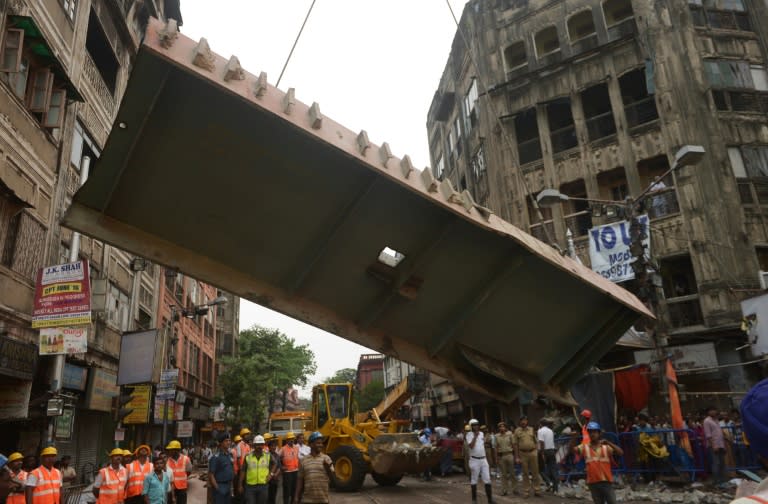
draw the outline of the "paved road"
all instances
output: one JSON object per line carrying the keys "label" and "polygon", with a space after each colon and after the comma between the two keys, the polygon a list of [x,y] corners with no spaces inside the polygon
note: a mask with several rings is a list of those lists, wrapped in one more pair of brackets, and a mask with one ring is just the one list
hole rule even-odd
{"label": "paved road", "polygon": [[[395,487],[380,487],[368,476],[362,491],[354,493],[338,493],[331,491],[331,504],[398,504],[411,503],[440,504],[471,503],[470,488],[467,478],[460,474],[445,478],[436,478],[432,481],[426,482],[414,477],[406,477]],[[500,496],[500,484],[494,482],[494,500],[500,504],[561,504],[563,499],[548,495],[542,497],[525,499],[518,497]],[[188,504],[205,504],[206,490],[196,474],[190,481]],[[486,501],[482,486],[478,487],[478,502],[482,504]],[[278,496],[277,504],[282,504],[282,497]]]}

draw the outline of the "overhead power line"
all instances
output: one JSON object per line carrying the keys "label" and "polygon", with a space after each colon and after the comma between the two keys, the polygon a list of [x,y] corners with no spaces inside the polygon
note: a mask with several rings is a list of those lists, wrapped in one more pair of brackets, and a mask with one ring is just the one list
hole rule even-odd
{"label": "overhead power line", "polygon": [[316,0],[313,0],[308,10],[303,22],[297,35],[287,58],[283,66],[279,76],[274,87],[278,87],[294,51],[301,36],[307,22],[315,4]]}

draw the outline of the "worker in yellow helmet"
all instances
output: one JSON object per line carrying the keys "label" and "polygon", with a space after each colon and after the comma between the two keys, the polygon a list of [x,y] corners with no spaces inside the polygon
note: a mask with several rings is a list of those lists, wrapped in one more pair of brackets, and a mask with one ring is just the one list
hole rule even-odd
{"label": "worker in yellow helmet", "polygon": [[122,464],[122,458],[125,450],[118,448],[114,448],[110,454],[110,464],[99,470],[93,485],[93,493],[97,500],[97,504],[116,504],[123,503],[125,498],[125,486],[127,482],[127,470]]}
{"label": "worker in yellow helmet", "polygon": [[53,466],[58,454],[55,447],[50,446],[43,449],[41,453],[41,465],[30,473],[27,478],[25,484],[26,504],[59,504],[62,484],[63,484],[61,472]]}
{"label": "worker in yellow helmet", "polygon": [[191,461],[187,455],[181,454],[181,443],[177,440],[173,440],[165,447],[168,454],[167,466],[173,474],[172,483],[172,490],[174,494],[176,504],[186,504],[187,498],[188,479],[191,475],[192,471],[192,465]]}
{"label": "worker in yellow helmet", "polygon": [[28,474],[22,467],[24,457],[20,452],[15,452],[10,454],[7,462],[11,478],[10,491],[6,501],[7,504],[25,504],[25,484]]}

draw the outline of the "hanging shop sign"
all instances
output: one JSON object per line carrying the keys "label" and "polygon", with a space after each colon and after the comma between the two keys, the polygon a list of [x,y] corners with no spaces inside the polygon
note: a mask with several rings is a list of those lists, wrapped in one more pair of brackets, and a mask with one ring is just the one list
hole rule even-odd
{"label": "hanging shop sign", "polygon": [[167,411],[165,407],[166,401],[155,397],[153,419],[154,417],[154,423],[159,424],[163,423],[163,414],[165,411],[168,422],[183,420],[184,404],[179,404],[172,400],[167,400]]}
{"label": "hanging shop sign", "polygon": [[134,410],[123,419],[123,424],[145,424],[149,422],[149,418],[151,399],[152,385],[134,385],[125,389],[132,389],[131,394],[131,400],[124,407]]}
{"label": "hanging shop sign", "polygon": [[65,362],[62,383],[62,387],[67,389],[81,391],[81,392],[86,390],[87,383],[88,369],[84,367],[73,365]]}
{"label": "hanging shop sign", "polygon": [[193,429],[194,423],[191,421],[179,421],[177,424],[177,437],[182,438],[191,438],[193,435]]}
{"label": "hanging shop sign", "polygon": [[32,386],[32,381],[13,380],[16,383],[0,387],[0,419],[4,420],[17,419],[24,419],[28,417],[29,404]]}
{"label": "hanging shop sign", "polygon": [[162,345],[162,338],[158,338],[158,329],[151,329],[146,331],[126,332],[121,337],[120,359],[118,367],[118,385],[126,385],[148,383],[158,383],[160,376]]}
{"label": "hanging shop sign", "polygon": [[87,353],[87,344],[88,326],[77,326],[75,327],[66,327],[44,328],[40,329],[39,340],[39,351],[40,355],[68,354]]}
{"label": "hanging shop sign", "polygon": [[55,420],[55,436],[57,440],[70,440],[72,437],[75,413],[75,409],[72,407],[64,407],[61,415],[57,416]]}
{"label": "hanging shop sign", "polygon": [[[595,227],[589,230],[589,250],[592,270],[607,279],[616,283],[634,279],[635,275],[631,265],[636,260],[630,252],[630,224],[627,220]],[[648,215],[638,216],[638,218],[645,232],[646,238],[643,242],[646,255],[650,254],[650,234],[648,230]]]}
{"label": "hanging shop sign", "polygon": [[17,378],[24,380],[32,380],[34,376],[37,359],[37,349],[35,345],[17,341],[6,336],[0,336],[0,374]]}
{"label": "hanging shop sign", "polygon": [[157,399],[164,400],[176,400],[176,385],[178,380],[179,370],[177,369],[162,370],[159,385],[158,383],[156,394]]}
{"label": "hanging shop sign", "polygon": [[119,388],[116,383],[117,377],[115,373],[103,369],[93,368],[91,373],[86,396],[86,409],[109,412],[112,410],[112,404],[113,398],[119,396]]}
{"label": "hanging shop sign", "polygon": [[75,262],[41,268],[38,272],[36,285],[32,323],[32,328],[40,328],[87,324],[91,323],[91,298],[88,262],[84,260]]}

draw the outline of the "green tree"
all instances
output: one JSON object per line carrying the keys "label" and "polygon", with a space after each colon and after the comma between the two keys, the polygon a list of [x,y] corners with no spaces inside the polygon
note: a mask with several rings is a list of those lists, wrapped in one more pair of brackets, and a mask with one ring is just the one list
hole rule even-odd
{"label": "green tree", "polygon": [[373,380],[357,394],[357,400],[358,410],[361,412],[365,412],[376,406],[385,396],[384,384],[382,380]]}
{"label": "green tree", "polygon": [[322,383],[355,383],[357,373],[356,369],[350,368],[344,368],[339,370],[338,370],[331,376],[326,378]]}
{"label": "green tree", "polygon": [[233,416],[232,420],[242,424],[256,425],[262,422],[265,411],[269,414],[279,408],[285,409],[286,392],[292,386],[306,386],[309,377],[315,373],[316,369],[314,354],[307,345],[296,345],[294,340],[278,330],[255,325],[240,332],[238,344],[238,358],[224,360],[224,371],[218,378],[223,394],[222,400]]}

